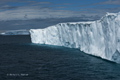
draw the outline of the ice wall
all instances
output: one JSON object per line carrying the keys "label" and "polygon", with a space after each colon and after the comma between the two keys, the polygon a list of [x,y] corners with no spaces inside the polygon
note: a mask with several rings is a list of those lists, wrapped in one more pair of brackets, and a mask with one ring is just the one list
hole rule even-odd
{"label": "ice wall", "polygon": [[31,29],[30,31],[31,39],[32,43],[46,44],[53,45],[63,46],[73,48],[78,48],[82,51],[88,54],[94,55],[109,60],[119,63],[120,63],[120,13],[107,13],[106,15],[99,20],[90,22],[85,22],[67,23],[62,23],[52,26],[49,27],[44,29]]}

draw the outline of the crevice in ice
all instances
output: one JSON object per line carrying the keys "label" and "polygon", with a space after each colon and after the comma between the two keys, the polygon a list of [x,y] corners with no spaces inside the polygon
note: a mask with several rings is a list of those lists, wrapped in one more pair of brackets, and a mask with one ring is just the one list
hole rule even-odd
{"label": "crevice in ice", "polygon": [[120,52],[117,50],[116,50],[112,57],[112,60],[118,63],[120,63]]}

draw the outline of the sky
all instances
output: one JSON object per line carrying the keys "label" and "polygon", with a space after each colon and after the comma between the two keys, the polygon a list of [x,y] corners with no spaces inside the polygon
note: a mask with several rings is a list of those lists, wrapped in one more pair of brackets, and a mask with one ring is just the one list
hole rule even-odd
{"label": "sky", "polygon": [[[63,22],[67,22],[84,21],[89,20],[87,21],[99,19],[102,16],[106,14],[106,12],[110,12],[115,13],[120,11],[120,0],[0,0],[0,30],[11,29],[25,29],[38,28],[42,28],[59,23]],[[10,25],[7,25],[8,24]],[[49,25],[46,25],[47,24]]]}

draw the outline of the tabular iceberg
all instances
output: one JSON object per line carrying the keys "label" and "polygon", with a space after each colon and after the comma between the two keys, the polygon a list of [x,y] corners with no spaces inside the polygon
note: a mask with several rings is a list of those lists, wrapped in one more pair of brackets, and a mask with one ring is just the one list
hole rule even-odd
{"label": "tabular iceberg", "polygon": [[119,63],[120,63],[120,13],[107,13],[106,15],[99,20],[95,21],[87,22],[79,22],[71,23],[73,22],[65,23],[60,23],[56,25],[48,27],[44,29],[31,29],[30,31],[31,39],[32,43],[46,44],[53,45],[63,46],[73,48],[78,48],[82,51],[88,54],[89,54],[93,55],[98,56],[105,59]]}
{"label": "tabular iceberg", "polygon": [[9,31],[5,31],[1,33],[0,34],[1,35],[29,35],[29,31],[27,30],[7,30]]}

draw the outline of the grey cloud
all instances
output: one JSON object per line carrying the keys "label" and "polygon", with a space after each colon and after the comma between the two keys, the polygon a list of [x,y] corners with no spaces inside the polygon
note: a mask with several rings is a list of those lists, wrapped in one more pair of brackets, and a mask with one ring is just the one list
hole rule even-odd
{"label": "grey cloud", "polygon": [[[25,20],[18,20],[4,21],[0,21],[0,26],[1,24],[0,30],[9,30],[24,29],[29,29],[27,30],[32,29],[43,28],[54,25],[58,23],[69,22],[73,22],[84,21],[88,21],[92,19],[91,18],[91,17],[86,18],[86,19],[82,17],[71,17],[69,18],[55,18],[43,19],[39,19]],[[94,19],[91,20],[94,20],[98,19],[98,17],[97,17]]]}
{"label": "grey cloud", "polygon": [[93,3],[84,5],[79,6],[81,7],[87,7],[91,6],[95,5],[93,6],[100,5],[120,5],[120,0],[105,0],[107,1],[102,1],[101,3],[101,1],[97,3]]}
{"label": "grey cloud", "polygon": [[120,0],[108,0],[100,3],[101,4],[108,4],[119,5],[120,4]]}
{"label": "grey cloud", "polygon": [[5,5],[9,3],[9,2],[13,3],[11,2],[18,3],[27,3],[26,7],[27,6],[32,6],[45,5],[50,5],[54,3],[49,2],[45,1],[47,2],[43,1],[40,2],[36,1],[24,0],[0,0],[0,7]]}
{"label": "grey cloud", "polygon": [[0,0],[0,2],[3,2],[1,3],[6,2],[13,2],[18,0]]}
{"label": "grey cloud", "polygon": [[18,7],[6,5],[2,6],[1,5],[0,9],[14,9],[18,8]]}
{"label": "grey cloud", "polygon": [[[32,6],[28,7],[18,7],[17,9],[9,10],[4,11],[0,12],[0,20],[24,20],[28,19],[26,20],[31,19],[39,19],[54,18],[61,18],[76,17],[81,17],[81,15],[85,14],[87,16],[92,16],[96,15],[96,13],[82,12],[76,11],[62,10],[54,10],[48,7],[38,6],[40,7],[36,6]],[[26,15],[28,16],[25,16]]]}
{"label": "grey cloud", "polygon": [[[118,12],[120,8],[103,8],[105,7],[101,8],[103,7],[99,8],[80,8],[80,10],[78,11],[62,10],[56,10],[48,6],[43,5],[39,5],[38,7],[38,5],[34,6],[31,5],[27,6],[21,6],[17,7],[11,6],[7,5],[9,6],[1,6],[0,9],[7,9],[0,12],[0,20],[24,20],[37,19],[41,19],[56,18],[62,18],[77,17],[82,17],[86,18],[92,16],[91,18],[95,18],[93,17],[96,16],[96,15],[100,17],[104,15],[105,15],[106,11],[109,12]],[[37,4],[49,4],[53,5],[52,3],[46,2],[40,2]],[[62,8],[66,8],[64,7],[56,7],[62,9]],[[34,0],[33,5],[35,2]],[[82,15],[84,14],[85,16]],[[24,0],[26,1],[28,0]]]}
{"label": "grey cloud", "polygon": [[92,5],[120,5],[120,0],[108,0],[106,1],[105,1],[97,3],[89,4]]}
{"label": "grey cloud", "polygon": [[[77,17],[82,17],[87,18],[89,17],[94,18],[95,15],[96,17],[96,15],[100,17],[104,15],[107,12],[105,11],[110,12],[118,12],[120,8],[109,8],[111,9],[107,8],[80,8],[80,10],[78,11],[62,10],[56,10],[51,7],[48,6],[48,4],[50,5],[54,5],[53,3],[47,2],[39,2],[37,3],[36,1],[20,0],[15,0],[16,2],[18,1],[22,1],[30,3],[29,5],[25,6],[18,6],[20,7],[10,6],[9,5],[5,6],[5,5],[0,7],[0,9],[7,9],[0,12],[0,20],[24,20],[37,19],[41,19],[56,18],[62,18]],[[60,7],[62,6],[59,6],[55,8],[59,8],[61,9],[65,8],[64,6]],[[90,5],[88,6],[93,5],[99,4],[98,3],[93,3],[95,4],[88,4]],[[100,2],[99,5],[101,3],[102,5],[103,2]],[[64,5],[69,5],[71,4],[67,4],[67,3]],[[5,0],[6,2],[9,0]],[[84,14],[85,16],[82,15]],[[112,1],[114,0],[110,0]]]}
{"label": "grey cloud", "polygon": [[89,8],[88,10],[94,11],[100,14],[104,14],[104,16],[106,12],[115,13],[119,12],[120,11],[120,7],[114,8],[106,8],[103,7],[99,8]]}
{"label": "grey cloud", "polygon": [[17,0],[0,0],[0,6],[2,6],[8,4],[10,2],[17,2]]}
{"label": "grey cloud", "polygon": [[29,4],[27,5],[36,6],[44,6],[48,5],[46,6],[50,5],[49,6],[54,4],[50,2],[40,2],[32,1],[34,2],[28,1],[24,1],[27,3]]}

